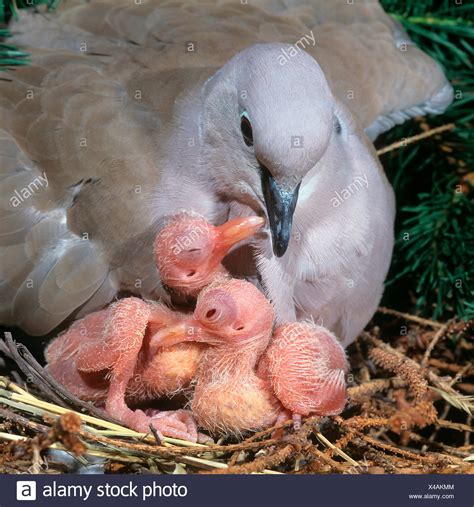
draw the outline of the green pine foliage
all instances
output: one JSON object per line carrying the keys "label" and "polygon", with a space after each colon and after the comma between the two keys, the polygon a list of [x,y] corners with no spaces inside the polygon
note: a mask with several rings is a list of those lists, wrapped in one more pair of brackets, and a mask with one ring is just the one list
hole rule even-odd
{"label": "green pine foliage", "polygon": [[52,9],[56,7],[60,0],[0,0],[0,23],[7,24],[11,17],[17,17],[17,9],[21,9],[35,7],[41,5],[46,5],[48,9]]}
{"label": "green pine foliage", "polygon": [[[474,119],[474,71],[473,66],[474,2],[467,0],[381,0],[384,9],[401,22],[414,42],[442,65],[455,90],[455,102],[443,116],[412,121],[393,129],[377,141],[378,148],[419,133],[424,128],[432,128],[449,123],[455,123],[455,129],[382,155],[382,161],[396,192],[398,209],[396,227],[397,240],[384,303],[399,309],[413,311],[437,319],[446,319],[451,317],[474,318],[474,135],[471,127]],[[0,41],[8,36],[6,24],[10,18],[17,15],[16,8],[44,5],[51,10],[60,0],[0,0]],[[28,54],[4,42],[0,44],[0,65],[9,68],[28,63]]]}
{"label": "green pine foliage", "polygon": [[12,17],[18,17],[17,9],[46,5],[48,9],[54,9],[60,0],[0,0],[0,67],[11,68],[21,65],[25,65],[29,63],[28,54],[9,44],[4,42],[6,38],[10,35],[6,25]]}
{"label": "green pine foliage", "polygon": [[474,71],[473,67],[474,3],[460,0],[382,0],[383,7],[400,21],[416,44],[441,64],[454,88],[456,99],[444,115],[409,122],[394,129],[377,141],[378,147],[422,132],[421,127],[432,128],[449,123],[455,123],[455,129],[418,142],[381,156],[382,162],[394,187],[397,199],[396,245],[385,297],[385,304],[400,309],[417,312],[435,319],[446,319],[454,316],[468,319],[474,317],[474,134],[472,130],[474,115]]}
{"label": "green pine foliage", "polygon": [[[16,66],[20,65],[24,65],[28,63],[28,54],[9,44],[2,42],[0,42],[0,67],[10,68]],[[1,41],[9,36],[9,30],[0,28],[0,41]]]}

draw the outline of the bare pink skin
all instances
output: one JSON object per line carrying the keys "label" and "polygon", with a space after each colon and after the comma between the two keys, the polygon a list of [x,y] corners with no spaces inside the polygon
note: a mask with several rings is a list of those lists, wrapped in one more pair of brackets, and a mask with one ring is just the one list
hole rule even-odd
{"label": "bare pink skin", "polygon": [[[150,423],[164,435],[194,441],[198,438],[197,427],[190,413],[184,410],[169,412],[131,410],[126,404],[153,399],[178,392],[187,386],[194,377],[205,346],[174,334],[175,345],[164,348],[155,337],[162,329],[186,322],[188,316],[172,311],[160,304],[147,302],[133,297],[120,300],[106,309],[89,315],[73,324],[69,330],[59,336],[51,343],[46,352],[49,372],[72,392],[83,399],[105,404],[105,410],[126,425],[138,431],[148,432]],[[163,281],[192,295],[203,287],[225,273],[220,263],[230,248],[240,241],[249,237],[264,223],[263,219],[255,217],[233,220],[216,228],[201,217],[183,213],[178,215],[160,232],[155,243],[155,255],[158,267],[165,275]]]}
{"label": "bare pink skin", "polygon": [[295,415],[302,416],[311,414],[325,416],[339,414],[343,409],[347,401],[345,377],[348,367],[344,350],[335,336],[323,327],[304,322],[299,322],[279,326],[274,333],[271,345],[267,350],[261,367],[267,371],[273,388],[276,395],[283,405]]}

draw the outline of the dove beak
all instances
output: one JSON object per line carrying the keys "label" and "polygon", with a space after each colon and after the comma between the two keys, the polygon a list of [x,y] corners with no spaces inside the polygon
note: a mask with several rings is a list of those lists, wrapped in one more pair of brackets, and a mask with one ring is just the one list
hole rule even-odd
{"label": "dove beak", "polygon": [[278,257],[282,257],[287,250],[290,238],[294,211],[296,206],[301,181],[293,190],[285,190],[279,187],[269,170],[260,163],[261,173],[262,189],[267,211],[272,238],[273,250],[274,254]]}

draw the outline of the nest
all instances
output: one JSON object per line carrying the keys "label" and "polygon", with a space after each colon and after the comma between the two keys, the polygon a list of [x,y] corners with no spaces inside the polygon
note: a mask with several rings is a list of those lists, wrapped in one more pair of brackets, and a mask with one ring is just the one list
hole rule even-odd
{"label": "nest", "polygon": [[[48,375],[23,344],[16,344],[7,332],[0,348],[12,366],[8,375],[0,377],[0,473],[59,473],[77,470],[77,466],[89,466],[101,459],[101,469],[109,473],[158,473],[171,474],[194,473],[261,473],[265,474],[288,473],[474,473],[474,453],[471,441],[474,402],[473,365],[469,362],[474,344],[469,339],[474,327],[474,321],[453,321],[443,324],[381,307],[369,327],[350,348],[349,402],[344,412],[337,417],[308,417],[297,430],[291,421],[252,435],[240,442],[222,439],[215,444],[203,445],[170,438],[161,438],[150,428],[150,434],[141,434],[124,427],[95,407],[74,397]],[[74,457],[75,468],[50,453],[51,449],[63,450]]]}

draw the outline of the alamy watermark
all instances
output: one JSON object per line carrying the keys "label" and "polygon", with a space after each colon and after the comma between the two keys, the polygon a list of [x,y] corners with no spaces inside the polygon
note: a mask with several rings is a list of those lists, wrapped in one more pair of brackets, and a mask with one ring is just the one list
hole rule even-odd
{"label": "alamy watermark", "polygon": [[357,176],[348,186],[343,188],[339,191],[335,190],[334,192],[335,196],[331,198],[331,203],[334,208],[338,207],[346,200],[347,200],[356,193],[356,191],[363,187],[368,188],[368,178],[366,174],[362,176]]}
{"label": "alamy watermark", "polygon": [[36,177],[26,186],[15,190],[10,198],[10,202],[13,207],[17,207],[27,199],[43,188],[47,188],[49,184],[48,179],[45,172],[43,172],[42,175]]}
{"label": "alamy watermark", "polygon": [[289,62],[291,58],[297,55],[308,47],[310,46],[315,47],[315,37],[312,29],[309,34],[306,34],[294,43],[294,44],[280,50],[280,54],[278,56],[278,61],[280,65],[284,65]]}
{"label": "alamy watermark", "polygon": [[196,241],[200,237],[205,235],[208,231],[208,227],[203,223],[203,225],[197,225],[190,231],[186,234],[178,236],[172,246],[172,251],[174,255],[178,255],[181,251],[186,250],[193,246],[194,241]]}

